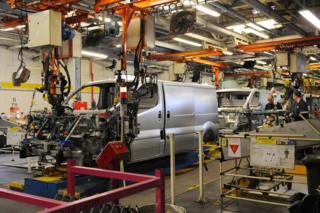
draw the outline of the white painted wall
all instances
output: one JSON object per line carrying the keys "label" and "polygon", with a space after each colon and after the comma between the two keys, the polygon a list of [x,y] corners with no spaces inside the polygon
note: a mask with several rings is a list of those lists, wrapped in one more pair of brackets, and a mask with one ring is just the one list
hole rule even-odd
{"label": "white painted wall", "polygon": [[[33,90],[20,89],[18,87],[14,89],[8,89],[0,88],[0,112],[8,113],[12,102],[15,97],[21,112],[28,112],[31,102]],[[17,71],[18,67],[19,67],[20,63],[17,58],[18,56],[18,50],[9,50],[4,47],[0,47],[0,65],[1,63],[0,72],[0,82],[11,82],[12,76],[11,78],[13,72]],[[38,58],[34,61],[30,59],[38,54],[32,53],[28,52],[30,53],[25,53],[25,62],[28,68],[31,72],[31,77],[30,75],[29,83],[41,83],[41,72],[42,66]],[[43,101],[38,101],[42,99],[42,95],[38,93],[36,96],[36,100],[34,107],[39,109],[47,106],[50,106]]]}
{"label": "white painted wall", "polygon": [[[16,98],[19,107],[21,112],[28,113],[31,103],[33,91],[29,89],[25,89],[18,87],[14,87],[16,88],[10,89],[0,88],[0,113],[2,112],[9,113],[9,109],[14,98]],[[18,55],[18,50],[10,50],[4,47],[0,47],[0,62],[1,66],[0,73],[0,83],[5,82],[9,83],[12,81],[11,78],[12,73],[16,71],[20,64],[17,59]],[[41,77],[42,65],[39,57],[35,60],[30,59],[38,55],[37,53],[28,52],[24,52],[24,59],[28,69],[32,72],[29,81],[26,83],[30,83],[41,84]],[[113,71],[105,69],[105,65],[101,62],[95,61],[93,63],[94,76],[94,80],[100,80],[108,78],[113,78]],[[90,74],[89,59],[82,59],[81,64],[81,69],[82,73],[81,78],[81,82],[84,83],[90,81]],[[37,92],[36,95],[33,110],[40,110],[46,107],[50,108],[50,105],[42,98],[42,94]],[[68,65],[69,71],[71,76],[73,76],[73,71],[74,67],[73,63],[69,60]],[[84,94],[85,98],[89,97],[89,94]]]}

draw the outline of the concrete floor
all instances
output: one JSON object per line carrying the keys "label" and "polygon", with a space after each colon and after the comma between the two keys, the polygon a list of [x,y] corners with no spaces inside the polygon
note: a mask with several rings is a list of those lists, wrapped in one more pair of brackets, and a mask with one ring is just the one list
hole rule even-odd
{"label": "concrete floor", "polygon": [[[200,204],[195,202],[198,198],[198,190],[197,186],[198,178],[198,169],[194,169],[186,173],[182,174],[176,176],[176,189],[177,193],[176,202],[177,204],[186,208],[187,212],[196,213],[204,213],[221,212],[220,208],[219,189],[219,165],[218,161],[213,161],[208,164],[208,172],[204,172],[205,192],[205,196],[209,202],[205,204]],[[262,213],[272,212],[275,213],[284,213],[289,211],[284,207],[279,207],[243,201],[236,201],[228,202],[227,200],[228,206],[222,211],[225,212]],[[0,187],[7,188],[7,183],[10,181],[22,181],[24,177],[29,176],[25,169],[9,167],[0,165]],[[14,212],[15,213],[31,213],[40,210],[40,208],[3,199],[0,199],[0,213]],[[155,197],[154,190],[149,190],[122,200],[121,203],[125,205],[136,205],[141,206],[154,203]],[[169,177],[166,177],[166,197],[168,204],[170,201],[170,181]],[[0,164],[11,159],[8,155],[0,155]],[[305,186],[297,186],[293,185],[293,191],[306,191]],[[223,164],[225,169],[233,166],[233,162],[228,161]]]}

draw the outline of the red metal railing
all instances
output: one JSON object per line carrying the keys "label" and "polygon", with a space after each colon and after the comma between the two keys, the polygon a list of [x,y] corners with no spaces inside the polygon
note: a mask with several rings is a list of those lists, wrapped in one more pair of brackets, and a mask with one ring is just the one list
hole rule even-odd
{"label": "red metal railing", "polygon": [[4,198],[20,202],[22,202],[46,208],[46,209],[38,213],[62,213],[79,212],[85,209],[90,209],[94,207],[100,206],[106,203],[116,201],[119,199],[156,187],[156,213],[165,213],[164,179],[161,171],[156,169],[155,176],[144,175],[138,174],[93,168],[75,166],[75,162],[69,159],[67,170],[67,190],[69,195],[73,196],[75,193],[75,174],[82,174],[113,179],[130,181],[135,183],[126,186],[102,193],[71,202],[64,202],[23,193],[5,189],[0,189],[0,198]]}

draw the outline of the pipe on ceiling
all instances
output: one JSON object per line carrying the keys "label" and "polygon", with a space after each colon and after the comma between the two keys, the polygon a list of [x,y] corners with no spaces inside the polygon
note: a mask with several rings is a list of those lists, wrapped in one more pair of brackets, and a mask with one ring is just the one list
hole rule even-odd
{"label": "pipe on ceiling", "polygon": [[243,2],[260,11],[264,13],[268,16],[283,24],[287,29],[294,31],[301,35],[306,36],[307,36],[307,32],[306,32],[294,24],[289,22],[287,19],[278,14],[270,8],[260,2],[256,0],[240,0]]}
{"label": "pipe on ceiling", "polygon": [[210,23],[201,18],[197,17],[197,24],[198,24],[203,27],[207,30],[212,31],[217,31],[226,35],[232,36],[240,39],[246,42],[247,43],[249,43],[250,40],[245,36],[235,32],[227,29]]}

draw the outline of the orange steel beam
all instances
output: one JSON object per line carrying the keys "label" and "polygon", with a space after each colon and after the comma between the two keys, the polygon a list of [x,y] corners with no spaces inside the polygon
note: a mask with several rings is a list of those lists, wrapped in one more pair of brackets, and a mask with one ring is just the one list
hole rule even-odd
{"label": "orange steel beam", "polygon": [[[127,37],[127,30],[129,25],[132,18],[138,15],[139,17],[143,19],[144,15],[147,13],[147,9],[155,6],[167,3],[177,1],[175,0],[141,0],[133,1],[129,3],[125,4],[121,4],[121,0],[96,0],[95,7],[95,11],[98,12],[105,10],[113,12],[121,16],[122,18],[122,27],[121,44],[122,48],[121,65],[121,70],[126,70],[127,64],[127,47],[126,43]],[[103,7],[108,6],[106,9]]]}
{"label": "orange steel beam", "polygon": [[129,4],[122,9],[123,14],[122,17],[122,26],[121,43],[122,49],[121,66],[121,70],[126,70],[127,64],[127,44],[127,30],[129,26],[131,20],[135,11],[130,6]]}
{"label": "orange steel beam", "polygon": [[307,67],[309,70],[316,69],[320,69],[320,63],[316,63],[318,64],[308,64]]}
{"label": "orange steel beam", "polygon": [[218,89],[220,86],[219,71],[219,68],[217,67],[212,66],[212,74],[214,74],[215,78],[215,85]]}
{"label": "orange steel beam", "polygon": [[140,8],[149,8],[163,4],[171,3],[177,1],[175,0],[138,0],[138,1],[133,3],[133,6]]}
{"label": "orange steel beam", "polygon": [[278,49],[280,48],[281,50],[281,46],[286,45],[292,45],[292,47],[296,47],[311,46],[316,44],[320,44],[320,36],[313,36],[309,37],[306,37],[294,39],[285,40],[268,42],[258,43],[247,45],[239,45],[235,48],[246,52],[255,52],[271,50]]}
{"label": "orange steel beam", "polygon": [[224,76],[227,77],[234,77],[249,76],[269,76],[273,74],[270,72],[242,72],[240,73],[225,73]]}
{"label": "orange steel beam", "polygon": [[[135,7],[139,9],[137,10],[141,10],[149,8],[163,4],[172,3],[170,2],[174,2],[177,0],[136,0],[138,1],[133,1],[129,3],[125,4],[125,5],[129,4],[130,5],[133,7]],[[104,6],[109,6],[114,5],[113,10],[117,10],[118,8],[116,7],[120,7],[124,5],[124,4],[120,4],[121,0],[96,0],[95,6],[95,10],[96,12],[100,12],[104,10]],[[109,10],[112,8],[108,8]]]}
{"label": "orange steel beam", "polygon": [[184,60],[186,61],[193,62],[202,64],[209,65],[215,67],[227,67],[227,65],[223,63],[219,62],[215,62],[204,59],[198,58],[192,58]]}
{"label": "orange steel beam", "polygon": [[164,61],[179,59],[181,60],[186,59],[189,57],[191,58],[195,57],[199,58],[201,57],[218,56],[223,55],[222,51],[213,49],[206,49],[204,50],[200,50],[183,52],[171,53],[159,53],[151,55],[150,58],[153,59],[161,61],[166,60]]}
{"label": "orange steel beam", "polygon": [[118,3],[120,3],[120,0],[96,0],[95,6],[95,10],[96,12],[100,12],[102,11],[104,6],[113,4]]}
{"label": "orange steel beam", "polygon": [[62,6],[69,4],[81,1],[79,0],[54,0],[56,1],[50,0],[42,0],[34,2],[29,2],[29,3],[21,1],[22,0],[7,0],[7,4],[12,8],[21,8],[34,10],[39,11],[41,11],[49,9],[53,9],[61,11],[68,11],[68,9]]}

